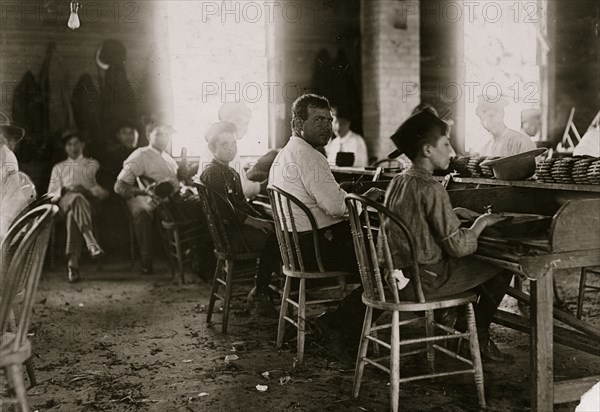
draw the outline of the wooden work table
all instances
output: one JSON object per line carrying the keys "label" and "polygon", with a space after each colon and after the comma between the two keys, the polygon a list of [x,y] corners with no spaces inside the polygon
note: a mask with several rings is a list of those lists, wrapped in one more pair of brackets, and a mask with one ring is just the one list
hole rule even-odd
{"label": "wooden work table", "polygon": [[[549,230],[541,235],[508,239],[481,235],[475,257],[522,275],[531,280],[531,296],[516,290],[511,291],[511,296],[531,305],[530,320],[515,314],[500,311],[494,320],[498,323],[530,334],[530,358],[532,387],[531,408],[535,411],[545,412],[553,410],[553,404],[579,400],[582,394],[600,380],[600,376],[555,382],[553,371],[554,341],[600,357],[600,331],[571,315],[554,308],[553,275],[558,270],[600,266],[600,185],[551,184],[532,181],[501,181],[494,179],[468,178],[457,177],[447,182],[446,188],[454,207],[463,207],[476,211],[483,211],[484,207],[491,204],[496,212],[532,213],[551,217],[552,221]],[[332,170],[338,181],[357,180],[361,175],[362,191],[373,185],[384,188],[395,174],[383,174],[378,182],[372,182],[375,171],[353,168],[336,168]],[[554,318],[567,326],[554,326]]]}
{"label": "wooden work table", "polygon": [[[553,275],[559,270],[596,266],[600,265],[600,186],[541,184],[537,182],[502,182],[490,179],[465,179],[458,178],[448,184],[447,188],[453,207],[464,207],[481,212],[486,205],[492,204],[496,212],[536,213],[552,217],[551,225],[547,233],[510,239],[497,237],[481,236],[475,257],[525,276],[531,280],[531,297],[519,291],[512,291],[512,296],[531,305],[531,315],[529,320],[517,315],[499,311],[495,319],[498,323],[530,334],[530,358],[532,382],[531,408],[536,411],[552,411],[554,403],[562,403],[578,400],[595,382],[600,381],[600,376],[554,383],[553,366],[554,341],[600,357],[600,331],[569,314],[554,308]],[[568,326],[554,326],[554,318]]]}

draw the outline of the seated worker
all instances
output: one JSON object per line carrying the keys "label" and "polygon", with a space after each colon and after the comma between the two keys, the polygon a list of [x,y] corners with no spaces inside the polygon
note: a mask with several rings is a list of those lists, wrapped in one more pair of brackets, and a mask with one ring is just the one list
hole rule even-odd
{"label": "seated worker", "polygon": [[363,137],[351,130],[351,124],[350,115],[343,107],[332,107],[334,137],[325,147],[329,164],[333,166],[338,165],[337,157],[339,152],[348,152],[354,154],[354,163],[346,166],[360,167],[364,167],[368,165],[368,159],[367,148]]}
{"label": "seated worker", "polygon": [[82,248],[81,241],[82,236],[92,258],[98,258],[104,253],[93,233],[92,216],[92,208],[96,202],[107,197],[109,193],[96,182],[96,174],[100,166],[96,160],[84,157],[83,152],[85,144],[76,130],[67,130],[62,137],[62,143],[69,158],[53,166],[47,193],[52,196],[52,202],[57,203],[61,212],[66,216],[67,239],[66,244],[66,256],[68,260],[68,280],[73,283],[80,280],[79,263]]}
{"label": "seated worker", "polygon": [[531,141],[530,137],[525,134],[508,128],[504,121],[504,109],[508,104],[505,98],[501,98],[496,101],[492,101],[484,96],[479,96],[478,105],[476,111],[477,116],[479,117],[484,128],[491,134],[492,138],[480,151],[480,156],[497,157],[502,157],[514,155],[535,149],[536,145]]}
{"label": "seated worker", "polygon": [[[485,228],[504,219],[501,215],[489,214],[481,215],[460,207],[453,211],[448,194],[441,184],[433,178],[433,171],[446,169],[454,153],[447,135],[448,125],[431,111],[426,110],[418,113],[405,121],[391,138],[398,149],[389,156],[393,158],[405,153],[414,163],[410,169],[394,178],[386,191],[385,205],[398,216],[412,234],[417,248],[422,286],[426,298],[433,299],[473,290],[479,294],[479,299],[475,307],[476,321],[482,358],[488,361],[509,362],[513,357],[501,352],[490,338],[489,329],[493,317],[509,286],[512,276],[510,272],[469,256],[477,250],[477,238]],[[388,238],[395,267],[406,270],[410,265],[410,255],[407,244],[401,231],[392,225]],[[401,298],[415,300],[413,287],[406,287],[401,292]],[[463,229],[458,216],[475,220],[471,227]],[[467,330],[466,318],[460,317],[456,329]]]}
{"label": "seated worker", "polygon": [[271,316],[278,316],[270,299],[269,284],[273,272],[279,273],[281,267],[279,247],[273,228],[273,222],[262,218],[260,214],[246,200],[243,192],[239,174],[228,164],[236,157],[237,151],[236,125],[229,122],[217,122],[211,126],[205,137],[214,158],[210,164],[206,166],[200,177],[202,181],[229,199],[235,209],[242,233],[228,233],[228,237],[234,242],[243,236],[248,246],[254,250],[262,251],[260,258],[260,263],[255,281],[256,286],[254,302],[259,314]]}
{"label": "seated worker", "polygon": [[136,149],[139,138],[139,134],[133,121],[129,120],[125,120],[120,125],[116,133],[116,144],[109,148],[101,159],[101,167],[98,178],[99,183],[108,190],[112,192],[118,176],[123,167],[123,163],[132,153]]}
{"label": "seated worker", "polygon": [[[347,194],[335,180],[326,158],[318,151],[318,147],[325,145],[331,136],[333,120],[329,103],[325,97],[312,94],[306,94],[296,99],[292,106],[292,135],[286,145],[278,154],[273,164],[272,184],[296,197],[312,212],[318,228],[322,262],[326,271],[343,271],[359,275],[345,199]],[[352,341],[358,346],[365,309],[361,300],[362,288],[357,288],[347,296],[336,311],[327,313],[318,320],[318,328],[330,339],[327,343],[336,355],[347,360],[348,356],[345,352],[345,342]],[[307,270],[318,270],[315,254],[310,222],[302,210],[292,204],[292,210],[298,232],[307,232],[300,235],[300,245]],[[372,188],[364,194],[373,199],[384,194],[380,189]]]}
{"label": "seated worker", "polygon": [[165,151],[170,142],[171,135],[174,131],[170,126],[157,123],[153,123],[148,129],[149,133],[149,145],[137,149],[124,161],[122,169],[118,176],[113,190],[125,199],[132,216],[134,227],[142,261],[140,270],[144,274],[151,274],[153,270],[153,214],[156,204],[148,191],[139,188],[135,179],[145,177],[155,182],[170,181],[175,189],[179,189],[179,182],[177,178],[177,172],[178,166],[175,160]]}

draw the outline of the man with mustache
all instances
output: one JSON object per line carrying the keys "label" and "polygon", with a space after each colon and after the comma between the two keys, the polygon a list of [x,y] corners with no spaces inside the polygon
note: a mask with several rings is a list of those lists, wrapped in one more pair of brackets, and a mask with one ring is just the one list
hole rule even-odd
{"label": "man with mustache", "polygon": [[[272,184],[299,199],[311,212],[318,228],[320,252],[324,269],[328,271],[342,271],[355,274],[358,279],[359,273],[345,201],[347,194],[335,180],[327,159],[317,150],[328,142],[333,132],[331,108],[326,97],[306,93],[292,104],[292,135],[289,141],[276,157],[272,167]],[[353,342],[358,342],[365,308],[361,301],[362,288],[359,287],[349,294],[335,311],[327,313],[319,318],[316,323],[328,340],[327,344],[335,355],[343,359],[349,359],[344,349],[347,340],[356,337]],[[307,271],[318,270],[314,249],[314,243],[310,221],[304,212],[292,203],[292,210],[297,230],[300,235],[299,241],[305,266]],[[381,189],[371,188],[364,195],[375,200],[384,194]]]}

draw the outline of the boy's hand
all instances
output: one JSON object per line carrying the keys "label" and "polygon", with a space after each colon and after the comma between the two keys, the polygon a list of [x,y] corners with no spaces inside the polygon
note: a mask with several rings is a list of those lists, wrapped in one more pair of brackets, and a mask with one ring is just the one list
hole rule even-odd
{"label": "boy's hand", "polygon": [[481,214],[465,208],[459,207],[455,208],[454,209],[454,210],[458,217],[462,218],[469,221],[475,221]]}
{"label": "boy's hand", "polygon": [[495,214],[491,213],[493,214],[487,214],[483,215],[476,219],[478,220],[476,221],[483,220],[485,227],[488,227],[498,223],[505,220],[509,219],[509,217],[502,214],[497,213]]}

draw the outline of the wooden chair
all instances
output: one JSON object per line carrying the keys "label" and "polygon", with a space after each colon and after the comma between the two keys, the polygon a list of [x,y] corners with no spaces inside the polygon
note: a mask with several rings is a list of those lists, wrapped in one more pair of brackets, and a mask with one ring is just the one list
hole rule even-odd
{"label": "wooden chair", "polygon": [[593,285],[587,284],[587,275],[589,274],[600,275],[600,268],[594,268],[586,267],[581,270],[579,290],[578,297],[576,318],[581,319],[583,311],[583,307],[584,299],[586,291],[595,292],[597,293],[600,292],[600,287]]}
{"label": "wooden chair", "polygon": [[371,164],[372,167],[380,167],[395,168],[399,168],[401,171],[404,167],[404,165],[398,159],[386,158],[385,158],[376,161]]}
{"label": "wooden chair", "polygon": [[[211,322],[216,300],[224,301],[222,327],[222,333],[226,333],[228,324],[231,300],[233,296],[233,284],[253,281],[260,262],[260,252],[251,250],[244,238],[240,234],[241,251],[234,250],[234,244],[228,235],[227,227],[233,233],[242,233],[236,216],[234,207],[228,199],[217,191],[196,178],[194,182],[197,189],[207,221],[214,247],[214,253],[217,263],[213,280],[207,316],[207,323]],[[225,287],[225,296],[218,295],[219,284]]]}
{"label": "wooden chair", "polygon": [[0,299],[0,367],[4,370],[9,385],[14,392],[14,397],[9,398],[11,402],[17,403],[22,411],[29,411],[27,403],[25,386],[21,366],[31,358],[32,350],[31,343],[27,337],[35,297],[50,236],[52,220],[58,212],[58,207],[53,205],[42,205],[23,216],[12,226],[1,246],[2,268],[0,275],[1,294]]}
{"label": "wooden chair", "polygon": [[[304,354],[306,311],[307,306],[341,301],[346,295],[346,278],[350,273],[339,271],[326,271],[322,262],[318,228],[314,217],[309,209],[294,196],[275,186],[271,186],[267,189],[270,197],[276,233],[278,238],[283,265],[282,271],[285,276],[285,281],[280,310],[277,339],[277,349],[282,348],[286,323],[287,321],[297,328],[297,362],[302,362]],[[306,215],[310,222],[315,254],[319,271],[308,271],[305,266],[305,262],[300,247],[299,236],[292,207],[292,203]],[[337,278],[340,284],[333,289],[339,289],[339,298],[306,301],[306,280]],[[299,279],[298,301],[294,301],[291,297],[292,279]],[[288,315],[288,305],[294,306],[297,310],[296,320]],[[323,290],[332,288],[319,288]]]}
{"label": "wooden chair", "polygon": [[[14,219],[7,234],[7,248],[7,254],[2,256],[7,269],[14,252],[15,244],[15,238],[18,236],[24,234],[21,232],[31,224],[31,219],[22,220],[23,217],[33,210],[41,206],[51,204],[51,196],[45,194],[25,207]],[[25,363],[25,364],[31,387],[37,384],[34,371],[33,362],[30,357]],[[19,292],[16,297],[15,306],[20,305],[23,295],[24,284],[23,283],[18,288]],[[15,320],[14,309],[10,321],[12,325],[16,329],[16,318]]]}
{"label": "wooden chair", "polygon": [[[179,284],[185,284],[185,274],[184,265],[190,262],[190,256],[185,252],[194,246],[199,245],[202,240],[203,236],[202,228],[197,221],[186,220],[179,217],[179,220],[169,209],[167,201],[160,202],[157,208],[157,215],[159,219],[161,228],[161,237],[163,242],[166,246],[165,251],[166,251],[173,278],[177,278]],[[177,266],[178,276],[175,271],[175,263]]]}
{"label": "wooden chair", "polygon": [[[185,283],[183,266],[185,262],[185,256],[182,242],[180,241],[182,237],[180,230],[187,231],[188,225],[179,226],[166,207],[159,202],[154,214],[154,218],[156,229],[159,234],[164,253],[167,259],[172,276],[172,279],[177,281],[180,285]],[[136,179],[139,189],[146,189],[156,182],[149,178],[143,176]],[[179,277],[175,271],[176,265],[176,261],[179,269]]]}
{"label": "wooden chair", "polygon": [[[485,409],[484,380],[473,306],[477,298],[476,294],[469,292],[432,300],[426,300],[422,291],[416,247],[411,234],[398,217],[382,205],[362,196],[351,194],[346,199],[350,215],[354,243],[364,290],[361,301],[367,306],[364,321],[355,374],[353,396],[358,397],[365,364],[370,364],[388,373],[390,377],[391,410],[395,412],[399,406],[399,383],[461,374],[474,374],[480,406]],[[397,280],[394,276],[394,266],[387,238],[390,225],[395,225],[404,235],[410,251],[412,262],[408,276],[410,283],[405,287],[413,287],[417,301],[406,301],[400,300]],[[433,315],[434,310],[450,308],[460,306],[466,306],[469,332],[463,333],[436,322]],[[400,357],[423,352],[427,354],[430,373],[408,377],[400,377]],[[435,373],[435,354],[436,350],[469,365],[467,369]],[[443,340],[468,338],[470,344],[471,360],[439,345]],[[401,340],[400,326],[424,321],[426,337]],[[372,326],[373,308],[392,313],[392,321],[388,324]],[[367,356],[368,346],[371,341],[391,351],[389,356],[373,358]],[[378,338],[374,333],[385,329],[391,329],[391,339],[389,343]],[[424,316],[418,317],[400,321],[400,313],[415,313],[419,314],[424,312]],[[426,344],[423,347],[401,353],[400,346]],[[374,219],[379,221],[380,244],[378,245],[374,233]],[[378,258],[378,250],[384,251],[385,263],[382,271]],[[375,210],[377,217],[371,215],[370,210]],[[436,336],[435,331],[441,331],[443,335]],[[389,365],[384,365],[383,360],[389,360]],[[360,210],[368,210],[368,212],[360,214]]]}

